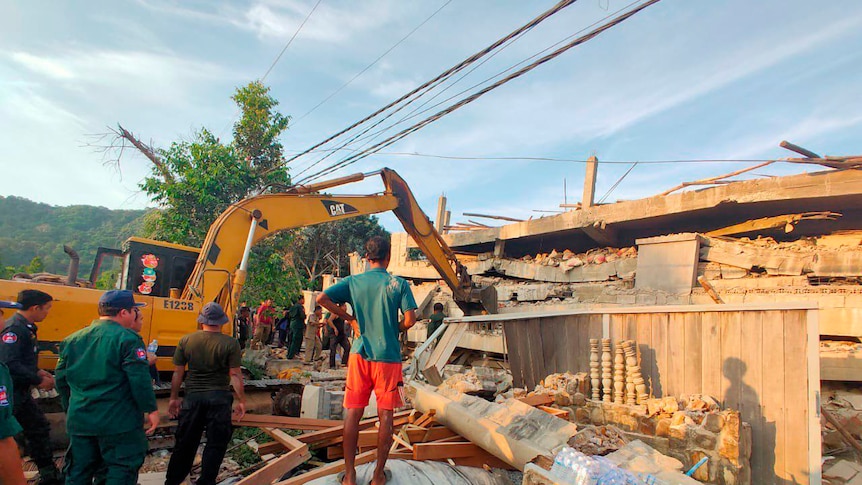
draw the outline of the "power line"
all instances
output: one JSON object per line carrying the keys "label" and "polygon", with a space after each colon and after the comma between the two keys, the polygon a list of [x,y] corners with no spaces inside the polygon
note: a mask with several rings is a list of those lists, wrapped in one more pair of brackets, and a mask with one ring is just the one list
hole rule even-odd
{"label": "power line", "polygon": [[[358,135],[352,138],[341,146],[345,147],[355,141],[360,142],[375,139],[383,133],[411,119],[415,118],[460,96],[506,73],[575,37],[579,34],[638,3],[641,0],[635,0],[627,5],[585,27],[537,53],[451,96],[423,110],[429,103],[448,90],[520,38],[520,36],[511,41],[508,45],[504,46],[442,90],[423,103],[396,122],[379,130],[364,138],[360,137],[405,107],[406,105],[399,108]],[[328,156],[312,164],[316,165]],[[362,145],[362,149],[371,141]]]}
{"label": "power line", "polygon": [[569,50],[594,38],[605,31],[621,23],[646,8],[661,0],[650,0],[605,24],[583,36],[579,37],[528,65],[439,112],[369,148],[359,153],[348,157],[328,169],[324,169],[304,178],[302,182],[325,175],[366,157],[379,150],[396,142],[410,134],[454,111],[474,101],[485,94],[498,87],[529,72],[539,66],[555,58]]}
{"label": "power line", "polygon": [[311,10],[285,45],[284,47],[262,77],[261,82],[265,80],[275,66],[300,32],[303,28],[306,23],[317,8],[321,4],[322,0],[318,0],[317,2]]}
{"label": "power line", "polygon": [[[266,79],[286,51],[300,32],[311,16],[322,2],[322,0],[318,0],[314,6],[282,49],[260,80],[262,82]],[[231,118],[221,131],[219,134],[218,138],[221,138],[240,113],[240,109],[237,108]]]}
{"label": "power line", "polygon": [[444,4],[398,41],[372,62],[352,77],[352,78],[342,85],[304,114],[294,121],[294,125],[309,115],[331,99],[377,63],[392,51],[428,22],[448,5],[450,4],[452,0],[447,0]]}
{"label": "power line", "polygon": [[[448,78],[494,50],[501,45],[526,31],[531,29],[555,13],[572,4],[578,0],[562,0],[558,4],[534,19],[485,48],[479,51],[414,89],[362,119],[356,122],[285,161],[285,165],[339,137],[402,102]],[[303,170],[303,172],[323,161],[319,160]]]}

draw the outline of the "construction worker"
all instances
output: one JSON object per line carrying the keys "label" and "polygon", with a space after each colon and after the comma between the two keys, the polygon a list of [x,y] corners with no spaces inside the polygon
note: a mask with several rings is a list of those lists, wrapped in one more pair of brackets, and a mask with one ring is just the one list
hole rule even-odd
{"label": "construction worker", "polygon": [[38,354],[37,325],[47,317],[52,307],[53,297],[45,292],[30,289],[19,292],[17,302],[21,307],[7,322],[0,339],[0,362],[7,366],[13,382],[14,391],[13,400],[13,414],[23,429],[24,449],[38,467],[40,484],[62,484],[63,478],[54,463],[50,443],[50,424],[30,393],[33,386],[46,390],[54,389],[54,378],[48,371],[38,369]]}
{"label": "construction worker", "polygon": [[[23,471],[23,466],[14,436],[21,432],[22,428],[14,416],[12,411],[14,400],[14,385],[6,365],[0,364],[0,483],[7,485],[23,485],[27,483]],[[0,328],[6,324],[3,312],[3,308],[20,309],[21,305],[15,302],[0,301]]]}
{"label": "construction worker", "polygon": [[322,352],[322,342],[319,333],[324,323],[322,318],[323,316],[321,305],[316,305],[313,313],[308,316],[306,327],[304,332],[305,352],[305,362],[310,363],[319,359]]}
{"label": "construction worker", "polygon": [[[153,434],[160,422],[148,367],[147,353],[144,342],[134,329],[142,303],[136,303],[130,290],[110,290],[103,294],[98,303],[99,319],[93,321],[89,326],[70,335],[60,344],[60,358],[56,366],[57,386],[63,405],[67,412],[67,427],[73,459],[66,471],[68,485],[91,484],[97,474],[109,483],[135,485],[148,448],[146,434]],[[144,416],[148,422],[148,430],[144,431]]]}
{"label": "construction worker", "polygon": [[[387,272],[391,254],[390,241],[376,235],[368,240],[365,246],[369,269],[363,273],[347,277],[324,291],[316,302],[347,322],[357,331],[348,363],[346,391],[343,404],[347,411],[343,436],[343,445],[345,468],[340,482],[346,485],[356,485],[355,459],[358,440],[359,422],[369,401],[372,389],[376,397],[379,420],[377,447],[377,462],[370,485],[381,485],[387,482],[391,474],[384,468],[392,442],[394,409],[403,405],[402,355],[398,336],[400,331],[406,331],[416,323],[416,304],[409,285],[406,281]],[[356,317],[350,315],[338,304],[349,302]],[[404,322],[399,324],[399,311],[404,314]]]}
{"label": "construction worker", "polygon": [[290,344],[287,357],[289,359],[294,359],[300,351],[303,340],[303,336],[305,329],[306,315],[304,305],[304,295],[300,295],[295,304],[290,307],[289,312],[290,323],[289,330],[289,336]]}
{"label": "construction worker", "polygon": [[[221,326],[230,320],[218,303],[210,302],[203,306],[197,320],[203,330],[182,337],[176,349],[173,359],[175,367],[172,383],[169,410],[170,417],[179,419],[176,434],[176,444],[167,469],[165,485],[180,485],[191,471],[204,430],[207,436],[207,442],[202,455],[201,473],[195,484],[200,485],[215,485],[221,464],[232,436],[231,408],[233,401],[231,386],[238,396],[233,415],[241,420],[245,413],[244,388],[241,369],[241,347],[235,339],[221,332]],[[188,378],[185,383],[185,401],[179,400],[179,391],[185,376],[188,367]]]}

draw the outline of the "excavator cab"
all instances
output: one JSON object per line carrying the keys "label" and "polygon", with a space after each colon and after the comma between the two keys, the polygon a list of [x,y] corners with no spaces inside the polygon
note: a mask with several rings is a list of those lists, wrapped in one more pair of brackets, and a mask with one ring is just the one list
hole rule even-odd
{"label": "excavator cab", "polygon": [[200,250],[192,247],[141,238],[133,237],[125,241],[122,250],[99,247],[89,281],[94,285],[104,269],[111,266],[110,258],[120,259],[121,269],[115,288],[132,290],[135,294],[159,297],[171,297],[171,289],[182,290],[186,285],[198,258]]}

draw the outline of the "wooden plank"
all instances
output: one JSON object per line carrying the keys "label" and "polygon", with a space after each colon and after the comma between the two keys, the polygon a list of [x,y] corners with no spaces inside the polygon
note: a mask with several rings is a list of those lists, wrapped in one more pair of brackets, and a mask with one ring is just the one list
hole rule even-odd
{"label": "wooden plank", "polygon": [[438,385],[442,383],[442,378],[443,368],[448,362],[449,358],[452,354],[461,338],[468,329],[468,324],[447,324],[447,328],[429,357],[425,367],[423,373],[430,383],[434,385]]}
{"label": "wooden plank", "polygon": [[540,320],[536,318],[532,318],[527,321],[525,326],[526,334],[527,355],[529,360],[528,365],[529,376],[525,384],[528,389],[532,389],[543,379],[548,375],[545,369],[545,363],[544,361],[542,339],[540,330],[541,324]]}
{"label": "wooden plank", "polygon": [[289,435],[280,429],[268,428],[264,428],[265,432],[274,439],[281,444],[288,450],[292,450],[301,448],[308,445]]}
{"label": "wooden plank", "polygon": [[524,361],[522,354],[523,345],[519,330],[523,327],[517,322],[507,321],[503,323],[504,337],[504,341],[513,378],[513,385],[516,387],[524,387],[525,378],[523,373]]}
{"label": "wooden plank", "polygon": [[476,445],[470,442],[462,442],[450,443],[417,443],[413,449],[413,459],[418,460],[427,460],[443,458],[446,459],[464,457],[469,457],[477,455],[481,449]]}
{"label": "wooden plank", "polygon": [[271,461],[266,465],[239,481],[238,485],[255,485],[270,484],[274,481],[279,479],[292,470],[309,459],[311,457],[307,445],[303,444],[301,447],[294,449]]}
{"label": "wooden plank", "polygon": [[316,431],[340,425],[343,421],[333,420],[300,418],[281,416],[267,415],[245,414],[241,420],[232,419],[232,424],[238,426],[295,429]]}
{"label": "wooden plank", "polygon": [[567,350],[563,332],[564,327],[560,323],[560,318],[550,318],[542,321],[538,328],[541,336],[543,361],[545,362],[546,375],[551,373],[560,372],[563,368],[563,357]]}
{"label": "wooden plank", "polygon": [[669,315],[666,313],[656,313],[651,315],[652,339],[652,345],[655,352],[656,372],[655,379],[651,384],[651,391],[655,397],[662,397],[670,395],[667,391],[667,382],[670,370],[668,366],[668,337]]}
{"label": "wooden plank", "polygon": [[587,315],[578,315],[573,318],[577,329],[577,344],[569,354],[577,357],[576,365],[572,368],[572,372],[585,372],[588,376],[590,371],[589,362],[589,344],[590,334],[591,316]]}
{"label": "wooden plank", "polygon": [[623,329],[626,340],[637,340],[637,324],[638,314],[627,314],[624,318],[624,325]]}
{"label": "wooden plank", "polygon": [[533,407],[550,404],[554,402],[554,398],[549,394],[536,394],[534,395],[517,398],[520,401]]}
{"label": "wooden plank", "polygon": [[765,344],[763,340],[763,326],[765,318],[764,312],[758,311],[743,312],[741,318],[741,357],[747,366],[747,370],[743,376],[744,385],[742,386],[740,411],[742,420],[751,425],[752,437],[764,435],[764,423],[762,411],[761,397],[763,393],[763,378],[776,378],[772,372],[763,368],[763,355]]}
{"label": "wooden plank", "polygon": [[570,412],[566,410],[544,406],[537,406],[537,408],[547,413],[560,418],[568,421],[569,416]]}
{"label": "wooden plank", "polygon": [[819,355],[820,345],[819,310],[817,311],[806,311],[807,349],[808,401],[808,434],[809,438],[808,449],[808,457],[809,483],[818,484],[822,482],[821,428],[819,416],[820,407],[820,362]]}
{"label": "wooden plank", "polygon": [[785,361],[784,375],[785,385],[785,423],[794,423],[785,429],[784,449],[785,477],[789,481],[802,484],[808,484],[808,425],[808,383],[805,377],[807,372],[807,321],[805,312],[796,310],[781,312],[784,321]]}
{"label": "wooden plank", "polygon": [[680,313],[669,314],[668,332],[667,336],[668,356],[667,388],[665,391],[665,396],[679,396],[683,394],[685,374],[685,322],[686,314]]}
{"label": "wooden plank", "polygon": [[702,329],[701,314],[692,312],[684,315],[684,324],[685,328],[684,337],[684,356],[685,362],[683,390],[683,394],[700,394],[703,392],[702,387]]}
{"label": "wooden plank", "polygon": [[650,383],[656,380],[656,371],[655,352],[652,346],[651,321],[651,316],[648,314],[637,315],[637,335],[636,339],[642,375],[649,389],[651,388]]}
{"label": "wooden plank", "polygon": [[[785,401],[785,382],[783,378],[785,370],[784,327],[780,320],[766,317],[763,321],[762,341],[768,343],[763,349],[762,355],[764,372],[763,391],[760,400],[763,412],[764,430],[759,437],[753,437],[752,450],[752,483],[761,483],[768,484],[785,482],[776,480],[776,476],[783,477],[785,468],[784,454],[776,449],[778,443],[784,443],[785,431],[784,411]],[[803,423],[794,423],[799,427]],[[735,382],[731,381],[731,387]]]}
{"label": "wooden plank", "polygon": [[[345,470],[345,465],[343,459],[315,469],[308,472],[278,483],[277,485],[302,485],[318,478],[336,474]],[[377,457],[377,450],[373,450],[357,455],[355,459],[355,465],[361,465],[375,461]]]}
{"label": "wooden plank", "polygon": [[721,338],[722,368],[724,376],[730,383],[722,397],[722,406],[739,410],[742,404],[742,392],[745,385],[743,379],[747,369],[741,351],[741,328],[742,312],[733,312],[726,314],[727,318],[722,321]]}
{"label": "wooden plank", "polygon": [[[312,449],[327,446],[341,442],[344,428],[343,422],[339,422],[343,424],[326,429],[301,435],[296,438],[300,441],[310,445]],[[393,416],[393,426],[401,426],[407,422],[412,410],[397,412]],[[375,425],[380,420],[376,417],[360,421],[358,428],[360,430],[366,429]]]}
{"label": "wooden plank", "polygon": [[[404,430],[408,440],[412,444],[424,442],[429,442],[456,436],[457,434],[445,427],[436,427],[429,429],[410,429]],[[378,429],[360,430],[358,441],[358,446],[376,446]]]}
{"label": "wooden plank", "polygon": [[702,324],[701,333],[702,362],[701,367],[702,390],[704,394],[720,400],[723,393],[723,387],[721,345],[721,332],[722,322],[726,317],[727,313],[703,313],[701,317]]}

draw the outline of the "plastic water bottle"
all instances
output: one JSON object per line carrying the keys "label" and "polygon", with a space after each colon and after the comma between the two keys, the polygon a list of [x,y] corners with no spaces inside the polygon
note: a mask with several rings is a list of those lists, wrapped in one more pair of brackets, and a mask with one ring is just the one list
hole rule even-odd
{"label": "plastic water bottle", "polygon": [[154,338],[150,343],[147,348],[147,351],[153,354],[157,353],[158,345],[158,341]]}

